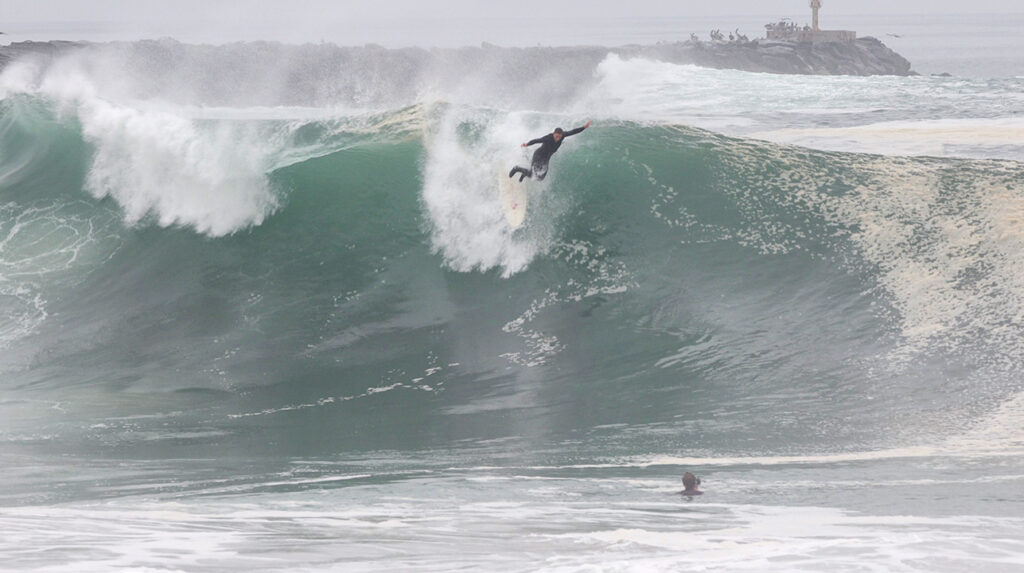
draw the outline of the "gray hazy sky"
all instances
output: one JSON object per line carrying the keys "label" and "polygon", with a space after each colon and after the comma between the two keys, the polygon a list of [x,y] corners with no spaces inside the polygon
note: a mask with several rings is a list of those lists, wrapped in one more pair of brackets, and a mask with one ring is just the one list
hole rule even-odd
{"label": "gray hazy sky", "polygon": [[[420,19],[435,19],[461,15],[467,17],[499,17],[509,14],[538,14],[537,18],[607,17],[612,16],[635,17],[735,16],[742,13],[755,14],[801,15],[808,11],[808,0],[517,0],[510,2],[491,0],[3,0],[0,4],[0,22],[8,23],[34,21],[109,21],[120,22],[193,19],[230,21],[249,20],[301,21],[306,20],[415,18]],[[823,15],[887,14],[990,13],[1024,13],[1024,0],[823,0]]]}
{"label": "gray hazy sky", "polygon": [[[346,45],[379,44],[389,47],[418,46],[464,46],[486,42],[509,46],[648,43],[676,40],[691,33],[706,34],[710,28],[741,28],[755,38],[763,32],[763,24],[786,16],[804,24],[810,17],[809,0],[291,0],[0,0],[0,43],[28,40],[133,40],[169,37],[192,43],[221,43],[250,40],[275,40],[289,43],[330,42]],[[1024,14],[1024,0],[823,0],[822,24],[825,28],[854,29],[863,35],[903,34],[907,26],[922,22],[927,16],[947,14],[945,22],[956,22],[960,14]],[[985,21],[999,23],[1000,19],[989,16]]]}

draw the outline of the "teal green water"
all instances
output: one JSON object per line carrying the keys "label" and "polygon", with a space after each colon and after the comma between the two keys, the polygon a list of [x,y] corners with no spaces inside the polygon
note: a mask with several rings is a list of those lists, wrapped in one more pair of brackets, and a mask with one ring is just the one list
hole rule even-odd
{"label": "teal green water", "polygon": [[[16,568],[82,569],[271,570],[646,570],[714,566],[733,570],[777,563],[794,570],[959,570],[1008,570],[1019,560],[1020,498],[1021,230],[1023,167],[1015,161],[850,154],[779,145],[675,124],[607,117],[563,145],[544,184],[533,184],[526,225],[509,230],[498,207],[495,169],[520,161],[518,141],[550,124],[582,124],[577,113],[434,101],[374,110],[208,105],[100,97],[43,83],[0,101],[0,456],[7,470],[0,502],[0,528],[20,533],[0,546]],[[675,495],[679,474],[688,469],[705,477],[706,496],[692,502]]]}
{"label": "teal green water", "polygon": [[[509,250],[525,243],[531,257],[522,269],[510,262],[459,272],[480,245],[442,235],[419,194],[432,146],[481,147],[479,118],[463,120],[455,142],[410,130],[382,141],[362,143],[276,169],[266,177],[275,205],[260,223],[216,238],[177,226],[162,229],[149,215],[126,227],[115,202],[83,194],[91,150],[75,124],[9,116],[4,145],[16,149],[31,129],[48,130],[27,162],[7,179],[6,312],[16,325],[4,350],[10,388],[91,420],[97,409],[157,416],[161,428],[214,427],[216,434],[189,446],[213,451],[249,447],[253,431],[276,434],[265,454],[319,455],[354,449],[435,447],[450,440],[503,438],[524,432],[523,417],[544,421],[529,430],[545,440],[605,424],[707,426],[688,448],[732,454],[885,444],[909,434],[942,434],[1015,387],[1010,379],[964,400],[974,377],[935,378],[950,369],[995,368],[1018,351],[1005,340],[1005,317],[987,315],[993,297],[1010,295],[993,265],[1000,261],[983,242],[945,243],[998,223],[979,219],[993,188],[1012,195],[1021,177],[1018,165],[840,155],[731,139],[698,130],[614,123],[595,130],[575,149],[561,155],[551,183],[536,189],[527,227],[506,236]],[[937,301],[909,299],[949,263],[934,257],[954,248],[970,256]],[[926,266],[921,276],[900,276],[900,265]],[[945,316],[917,306],[954,305]],[[68,447],[78,449],[84,436],[73,430]],[[776,417],[780,410],[791,411],[794,427]],[[913,333],[917,319],[936,332]],[[926,396],[910,407],[908,392]],[[35,165],[45,165],[46,177],[35,177]],[[168,401],[180,410],[166,420]]]}

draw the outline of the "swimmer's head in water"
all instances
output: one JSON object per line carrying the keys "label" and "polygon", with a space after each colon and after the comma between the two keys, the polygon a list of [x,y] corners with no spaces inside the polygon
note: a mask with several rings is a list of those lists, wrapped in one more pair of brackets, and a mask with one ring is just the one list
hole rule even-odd
{"label": "swimmer's head in water", "polygon": [[682,478],[682,482],[684,486],[687,490],[694,490],[701,483],[700,479],[695,476],[690,472],[686,472]]}

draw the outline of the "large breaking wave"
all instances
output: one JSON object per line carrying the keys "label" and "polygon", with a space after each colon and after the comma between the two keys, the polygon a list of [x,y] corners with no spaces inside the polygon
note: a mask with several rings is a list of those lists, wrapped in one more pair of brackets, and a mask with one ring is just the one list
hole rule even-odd
{"label": "large breaking wave", "polygon": [[[939,435],[966,424],[1020,389],[1023,264],[1021,164],[1010,161],[891,157],[818,151],[726,136],[642,114],[628,118],[615,80],[630,63],[580,50],[550,66],[528,51],[487,49],[428,59],[424,51],[245,45],[217,48],[158,42],[90,47],[54,61],[22,61],[4,70],[0,108],[0,352],[6,389],[18,391],[5,409],[20,408],[7,436],[32,436],[24,404],[59,404],[89,420],[130,394],[147,397],[126,408],[202,429],[195,439],[212,447],[270,417],[310,415],[334,437],[316,444],[290,443],[295,450],[331,448],[333,439],[385,445],[533,432],[549,436],[606,424],[701,428],[696,449],[771,450],[830,444],[829,450]],[[515,232],[504,226],[497,200],[497,175],[524,158],[518,144],[559,124],[570,128],[589,119],[596,126],[565,144],[546,183],[534,187],[528,224]],[[73,439],[120,440],[105,428]],[[510,411],[530,413],[522,418],[493,420],[491,414]],[[426,429],[414,440],[400,418]],[[343,409],[328,422],[311,413]],[[352,404],[384,404],[385,415]],[[445,431],[450,417],[471,420]],[[658,431],[646,446],[658,451]]]}

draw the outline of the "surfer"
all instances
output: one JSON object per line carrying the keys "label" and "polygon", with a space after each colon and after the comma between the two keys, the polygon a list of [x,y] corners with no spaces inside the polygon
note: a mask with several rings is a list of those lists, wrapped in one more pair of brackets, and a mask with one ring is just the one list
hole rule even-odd
{"label": "surfer", "polygon": [[701,482],[700,479],[690,472],[685,472],[682,481],[684,489],[680,494],[688,496],[695,496],[704,494],[698,488]]}
{"label": "surfer", "polygon": [[559,148],[564,138],[578,134],[591,125],[589,120],[584,126],[568,131],[564,131],[559,127],[549,134],[522,144],[522,148],[537,144],[542,144],[534,153],[531,162],[531,168],[527,169],[516,165],[509,173],[509,178],[513,177],[516,173],[520,173],[520,183],[526,177],[536,176],[538,180],[543,180],[547,174],[550,158]]}

